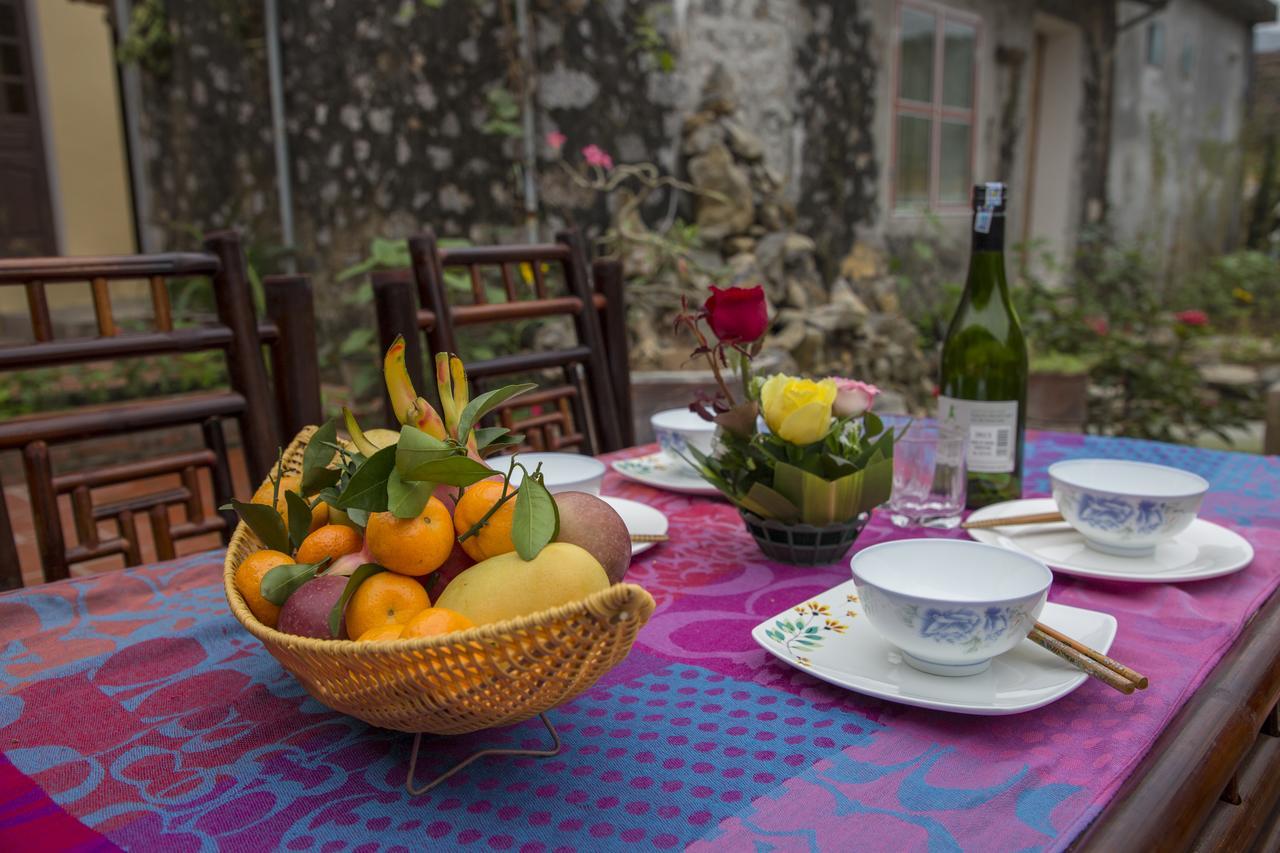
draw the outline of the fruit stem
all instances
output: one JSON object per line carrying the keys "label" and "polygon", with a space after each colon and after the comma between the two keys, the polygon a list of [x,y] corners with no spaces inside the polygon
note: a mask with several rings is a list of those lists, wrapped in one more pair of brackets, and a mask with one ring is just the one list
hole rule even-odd
{"label": "fruit stem", "polygon": [[[512,461],[507,472],[503,476],[503,490],[499,500],[494,503],[477,522],[461,535],[457,537],[457,541],[461,542],[477,534],[504,503],[517,497],[519,491],[515,490],[508,491],[510,478],[516,467],[520,468],[526,477],[531,476],[525,467],[512,456]],[[541,462],[534,471],[540,470]]]}

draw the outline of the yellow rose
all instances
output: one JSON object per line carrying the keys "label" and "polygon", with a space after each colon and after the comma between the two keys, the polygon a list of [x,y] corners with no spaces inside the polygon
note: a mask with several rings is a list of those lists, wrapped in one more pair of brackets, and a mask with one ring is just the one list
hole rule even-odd
{"label": "yellow rose", "polygon": [[832,422],[832,407],[837,395],[836,384],[830,379],[814,381],[777,374],[767,380],[761,388],[761,404],[764,418],[771,432],[792,444],[807,445],[818,441],[826,434]]}

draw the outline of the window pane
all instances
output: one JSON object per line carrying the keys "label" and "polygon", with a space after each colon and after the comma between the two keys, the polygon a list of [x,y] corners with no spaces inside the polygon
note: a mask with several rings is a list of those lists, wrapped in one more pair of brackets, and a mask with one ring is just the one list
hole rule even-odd
{"label": "window pane", "polygon": [[904,6],[901,10],[901,38],[899,96],[906,99],[931,103],[933,96],[935,33],[935,15]]}
{"label": "window pane", "polygon": [[931,119],[908,115],[899,115],[897,130],[896,175],[896,206],[903,207],[920,205],[927,206],[929,202],[931,129]]}
{"label": "window pane", "polygon": [[1162,21],[1154,21],[1148,24],[1146,46],[1146,60],[1148,64],[1156,66],[1163,66],[1164,62],[1165,40],[1164,26]]}
{"label": "window pane", "polygon": [[970,177],[970,161],[971,124],[946,121],[941,126],[939,177],[939,202],[946,204],[963,204],[967,202],[972,181]]}
{"label": "window pane", "polygon": [[943,91],[943,105],[951,107],[969,108],[973,106],[973,93],[976,29],[971,25],[950,21],[945,24],[944,41]]}

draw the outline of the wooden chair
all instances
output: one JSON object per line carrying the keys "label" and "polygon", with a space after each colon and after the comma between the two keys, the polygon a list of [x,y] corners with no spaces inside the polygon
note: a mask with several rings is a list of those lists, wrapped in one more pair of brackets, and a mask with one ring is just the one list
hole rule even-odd
{"label": "wooden chair", "polygon": [[[493,246],[441,249],[430,230],[409,240],[412,269],[376,272],[373,281],[380,339],[384,350],[400,334],[407,341],[406,360],[416,387],[428,390],[438,404],[434,383],[425,381],[419,332],[425,332],[431,352],[459,352],[458,328],[564,315],[572,318],[577,344],[559,349],[517,353],[469,362],[467,372],[479,390],[496,378],[556,369],[563,371],[564,383],[530,392],[497,411],[497,421],[526,436],[526,449],[556,450],[571,448],[595,455],[631,444],[630,387],[620,266],[614,261],[598,261],[592,267],[598,291],[592,291],[585,251],[577,234],[562,232],[552,244]],[[451,297],[445,270],[462,269],[470,285],[467,302]],[[491,301],[482,277],[485,267],[497,272],[502,284],[503,301]],[[558,265],[563,272],[565,294],[552,294],[543,265]],[[532,280],[526,287],[517,275],[523,266]],[[396,421],[387,403],[387,423]],[[607,344],[601,320],[612,338]],[[535,409],[519,418],[517,412]]]}
{"label": "wooden chair", "polygon": [[[235,519],[204,506],[198,477],[201,469],[209,471],[215,507],[233,495],[222,420],[237,419],[250,477],[256,484],[273,465],[282,429],[320,420],[309,285],[299,277],[269,277],[264,285],[271,322],[258,323],[239,237],[231,232],[209,235],[204,252],[91,258],[44,258],[0,260],[0,287],[23,287],[26,293],[34,341],[0,348],[0,372],[53,366],[219,350],[225,354],[229,389],[39,413],[0,421],[0,450],[18,450],[22,454],[45,581],[68,578],[72,565],[120,554],[128,566],[142,562],[136,517],[148,515],[158,559],[171,559],[177,541],[218,531],[227,540]],[[67,473],[54,473],[50,448],[60,443],[146,431],[166,430],[185,425],[199,425],[204,449]],[[91,288],[97,336],[55,338],[46,284],[85,281]],[[152,328],[145,331],[122,330],[111,309],[111,281],[142,279],[148,282],[153,311]],[[168,286],[177,279],[208,279],[216,309],[217,321],[193,326],[176,326]],[[0,499],[0,589],[23,585],[12,525],[4,502]],[[180,487],[107,503],[95,502],[95,490],[157,476],[177,474]],[[69,545],[60,520],[59,498],[68,495],[77,537]],[[263,358],[262,345],[271,345],[281,411],[277,412]],[[172,524],[168,513],[171,506],[185,507],[185,519]],[[98,525],[115,521],[116,533],[104,537]]]}

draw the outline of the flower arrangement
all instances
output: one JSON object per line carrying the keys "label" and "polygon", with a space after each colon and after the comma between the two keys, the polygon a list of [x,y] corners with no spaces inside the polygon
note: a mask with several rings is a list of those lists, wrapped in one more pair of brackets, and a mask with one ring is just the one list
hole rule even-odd
{"label": "flower arrangement", "polygon": [[[719,387],[714,397],[697,399],[690,408],[719,425],[718,446],[710,456],[690,447],[694,465],[704,477],[741,510],[765,520],[818,527],[865,522],[865,514],[890,496],[894,435],[871,410],[879,389],[864,382],[834,377],[813,380],[778,374],[765,378],[753,377],[750,360],[761,351],[769,320],[762,286],[715,289],[698,312],[691,311],[686,303],[676,325],[688,329],[698,342],[692,356],[707,359]],[[733,364],[741,378],[745,397],[739,401],[724,378]],[[714,338],[714,344],[703,329],[704,324]]]}

